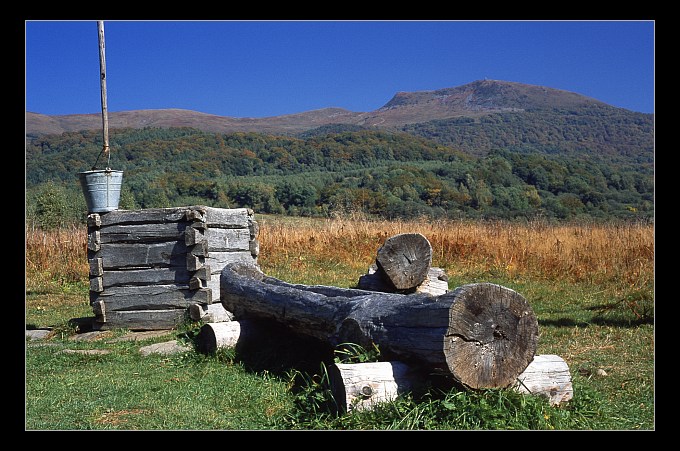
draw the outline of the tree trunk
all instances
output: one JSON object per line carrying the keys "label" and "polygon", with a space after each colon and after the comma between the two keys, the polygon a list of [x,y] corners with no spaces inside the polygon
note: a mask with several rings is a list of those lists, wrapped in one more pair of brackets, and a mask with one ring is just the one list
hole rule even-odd
{"label": "tree trunk", "polygon": [[322,340],[332,346],[351,341],[368,349],[375,342],[385,357],[413,363],[450,376],[465,386],[472,388],[497,388],[509,386],[534,358],[538,335],[538,324],[532,309],[521,295],[511,289],[488,283],[465,285],[443,295],[384,293],[320,286],[291,285],[263,274],[257,266],[233,262],[223,269],[220,280],[220,298],[225,309],[233,313],[237,320],[252,318],[273,320],[294,332]]}
{"label": "tree trunk", "polygon": [[422,234],[414,233],[394,235],[385,241],[377,253],[376,262],[379,269],[397,290],[410,290],[421,284],[427,277],[432,259],[432,248],[429,242]]}

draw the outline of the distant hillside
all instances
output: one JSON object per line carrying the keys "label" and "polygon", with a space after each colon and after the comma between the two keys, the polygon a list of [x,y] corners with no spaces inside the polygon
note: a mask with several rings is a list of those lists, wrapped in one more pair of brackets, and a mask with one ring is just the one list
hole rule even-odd
{"label": "distant hillside", "polygon": [[[162,128],[185,127],[215,133],[252,132],[273,135],[307,137],[339,130],[344,131],[367,129],[402,131],[438,142],[475,155],[484,155],[493,150],[504,149],[556,152],[594,152],[612,155],[641,153],[650,159],[653,152],[653,116],[610,106],[605,103],[573,92],[533,85],[495,80],[480,80],[458,87],[416,92],[399,92],[381,108],[372,112],[353,112],[339,108],[327,108],[294,114],[260,118],[242,118],[226,117],[179,109],[144,110],[109,113],[109,128]],[[66,132],[101,129],[101,116],[97,114],[50,116],[26,112],[26,134],[28,139]]]}
{"label": "distant hillside", "polygon": [[[248,131],[273,134],[286,134],[297,133],[328,124],[346,124],[384,128],[396,128],[411,124],[458,117],[473,117],[496,112],[516,112],[543,109],[578,108],[591,105],[607,105],[602,102],[571,92],[526,84],[493,80],[482,80],[473,82],[459,87],[428,91],[398,93],[382,107],[372,112],[353,112],[339,108],[327,108],[294,114],[261,118],[239,118],[218,116],[188,110],[174,109],[109,112],[109,125],[113,128],[176,127],[190,127],[205,131],[222,133]],[[26,128],[28,136],[37,136],[43,134],[96,129],[101,127],[101,116],[97,114],[50,116],[26,112]]]}
{"label": "distant hillside", "polygon": [[[113,129],[111,135],[111,167],[125,171],[121,208],[150,208],[200,204],[224,208],[249,207],[259,213],[284,213],[292,215],[325,216],[358,211],[385,218],[445,217],[450,218],[506,218],[605,219],[620,218],[646,220],[654,216],[654,161],[646,161],[643,154],[555,153],[536,151],[495,150],[478,157],[432,141],[402,132],[363,129],[356,126],[324,126],[304,138],[277,136],[248,132],[214,133],[188,128]],[[77,173],[91,168],[101,151],[101,132],[92,130],[51,135],[29,141],[26,150],[27,218],[38,221],[76,215],[83,219],[86,209],[77,179]]]}

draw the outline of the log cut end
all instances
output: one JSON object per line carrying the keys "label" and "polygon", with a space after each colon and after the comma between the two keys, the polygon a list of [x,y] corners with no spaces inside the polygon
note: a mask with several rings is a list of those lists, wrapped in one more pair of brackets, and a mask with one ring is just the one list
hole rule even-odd
{"label": "log cut end", "polygon": [[511,289],[491,283],[476,283],[462,286],[440,298],[452,297],[453,301],[449,311],[449,326],[444,339],[444,349],[447,365],[455,379],[469,388],[505,388],[513,384],[534,358],[538,337],[538,323],[533,311],[523,296]]}
{"label": "log cut end", "polygon": [[397,290],[407,290],[418,286],[426,279],[432,262],[432,248],[426,237],[418,233],[407,233],[394,236],[386,240],[382,247],[377,251],[376,263],[380,269]]}

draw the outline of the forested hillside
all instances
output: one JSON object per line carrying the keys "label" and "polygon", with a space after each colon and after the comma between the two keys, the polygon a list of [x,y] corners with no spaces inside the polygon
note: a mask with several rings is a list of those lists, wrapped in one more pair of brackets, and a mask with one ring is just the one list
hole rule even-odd
{"label": "forested hillside", "polygon": [[[427,216],[462,218],[514,218],[597,219],[653,217],[653,149],[649,115],[642,115],[639,124],[632,124],[642,130],[616,152],[599,147],[623,132],[615,126],[602,124],[602,131],[589,136],[580,131],[565,148],[564,136],[551,143],[551,137],[557,132],[536,115],[536,129],[510,135],[507,130],[517,126],[512,117],[497,113],[453,127],[454,121],[421,124],[410,131],[424,135],[420,138],[404,132],[377,131],[358,127],[330,126],[293,137],[273,136],[255,133],[211,133],[188,128],[111,129],[111,168],[125,171],[121,208],[146,208],[201,204],[225,208],[250,207],[258,213],[280,213],[321,216],[356,211],[387,218]],[[72,218],[83,220],[86,208],[78,183],[78,172],[91,169],[102,149],[101,132],[85,131],[28,139],[26,153],[27,218],[46,227]],[[465,129],[496,123],[500,124],[467,137]],[[488,139],[487,151],[479,152],[474,140]],[[446,139],[432,130],[447,127]],[[98,168],[104,167],[100,158]]]}

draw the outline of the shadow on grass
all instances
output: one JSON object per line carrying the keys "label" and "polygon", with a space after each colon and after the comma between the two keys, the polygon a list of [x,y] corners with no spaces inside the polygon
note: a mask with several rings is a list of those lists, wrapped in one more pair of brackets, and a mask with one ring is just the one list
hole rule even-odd
{"label": "shadow on grass", "polygon": [[274,322],[266,321],[251,322],[254,326],[245,338],[239,340],[235,348],[235,360],[243,364],[244,368],[249,371],[256,372],[266,371],[273,375],[284,377],[293,369],[312,374],[319,371],[321,362],[332,363],[334,355],[334,349],[328,344],[316,339],[291,332],[291,330]]}
{"label": "shadow on grass", "polygon": [[617,327],[624,328],[632,328],[647,324],[650,325],[655,323],[653,317],[644,317],[632,319],[630,318],[613,316],[609,317],[599,315],[594,317],[593,317],[591,321],[576,321],[571,318],[567,318],[565,317],[552,320],[539,320],[539,326],[554,327],[587,327],[592,325]]}

